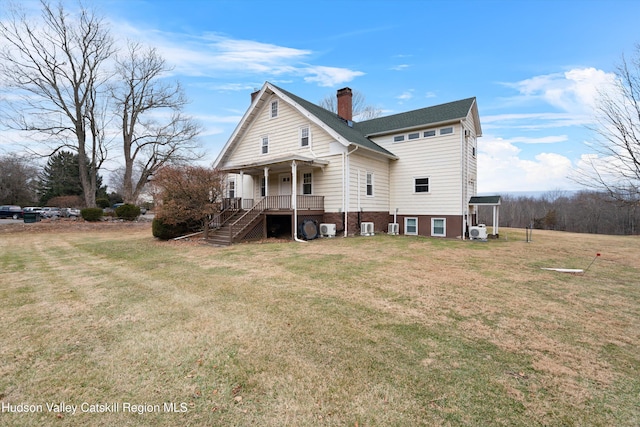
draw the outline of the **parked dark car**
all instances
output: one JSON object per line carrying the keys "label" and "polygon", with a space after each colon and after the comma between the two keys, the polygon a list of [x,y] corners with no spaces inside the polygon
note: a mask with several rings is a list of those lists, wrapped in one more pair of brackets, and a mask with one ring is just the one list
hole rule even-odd
{"label": "parked dark car", "polygon": [[0,206],[0,218],[4,218],[21,219],[23,218],[23,211],[21,207],[20,206],[10,205],[6,205],[4,206]]}

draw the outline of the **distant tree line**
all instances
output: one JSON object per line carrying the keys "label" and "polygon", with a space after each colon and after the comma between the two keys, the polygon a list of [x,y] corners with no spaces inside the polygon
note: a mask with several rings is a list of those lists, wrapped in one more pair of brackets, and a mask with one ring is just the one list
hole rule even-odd
{"label": "distant tree line", "polygon": [[[519,228],[532,227],[536,229],[542,229],[586,233],[620,235],[627,235],[640,234],[640,202],[629,203],[629,194],[618,194],[612,195],[608,192],[586,191],[580,191],[576,193],[568,193],[555,191],[536,197],[506,195],[502,196],[499,214],[499,226],[504,227],[510,227]],[[492,210],[482,206],[479,212],[478,221],[482,223],[491,224],[492,216]]]}

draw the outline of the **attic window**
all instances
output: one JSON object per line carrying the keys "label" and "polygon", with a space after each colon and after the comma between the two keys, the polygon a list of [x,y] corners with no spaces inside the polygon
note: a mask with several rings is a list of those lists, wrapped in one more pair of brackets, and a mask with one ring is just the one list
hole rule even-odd
{"label": "attic window", "polygon": [[309,128],[310,127],[306,126],[300,129],[300,145],[301,147],[305,147],[309,146]]}
{"label": "attic window", "polygon": [[271,102],[271,118],[274,118],[278,116],[278,101],[276,100]]}
{"label": "attic window", "polygon": [[423,137],[427,138],[428,137],[432,137],[436,136],[436,131],[434,130],[429,130],[424,132]]}
{"label": "attic window", "polygon": [[440,131],[440,135],[451,134],[453,134],[453,127],[447,127],[445,128],[441,128]]}
{"label": "attic window", "polygon": [[400,142],[404,141],[405,137],[404,135],[396,135],[398,136],[394,136],[394,142]]}
{"label": "attic window", "polygon": [[408,140],[418,139],[420,137],[420,133],[418,132],[414,132],[416,133],[412,133],[408,134]]}

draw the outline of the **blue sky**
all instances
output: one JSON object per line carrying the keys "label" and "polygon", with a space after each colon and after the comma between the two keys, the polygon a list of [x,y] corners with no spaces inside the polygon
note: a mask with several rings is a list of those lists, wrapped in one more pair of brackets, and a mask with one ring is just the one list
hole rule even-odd
{"label": "blue sky", "polygon": [[[346,86],[363,93],[368,103],[390,114],[477,96],[483,134],[478,143],[479,193],[566,190],[580,188],[567,177],[591,151],[587,144],[595,138],[588,129],[598,89],[605,89],[622,54],[633,55],[634,45],[640,41],[637,19],[640,14],[640,2],[631,0],[533,1],[399,1],[344,0],[310,1],[124,0],[95,0],[93,4],[109,21],[115,35],[123,41],[127,38],[153,45],[174,68],[172,77],[180,79],[191,102],[186,111],[198,119],[205,128],[200,140],[207,152],[206,163],[212,163],[249,105],[251,92],[268,80],[314,103]],[[0,140],[0,149],[7,150],[14,138],[7,133]],[[66,7],[73,10],[77,2],[64,0]],[[37,9],[37,3],[29,0],[27,6]]]}

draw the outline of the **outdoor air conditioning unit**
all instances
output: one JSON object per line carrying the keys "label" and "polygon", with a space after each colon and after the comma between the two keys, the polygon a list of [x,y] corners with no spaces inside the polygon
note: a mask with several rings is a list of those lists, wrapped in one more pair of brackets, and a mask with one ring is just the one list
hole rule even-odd
{"label": "outdoor air conditioning unit", "polygon": [[322,237],[335,237],[336,235],[336,224],[322,223],[320,225],[320,233]]}
{"label": "outdoor air conditioning unit", "polygon": [[399,233],[399,224],[397,223],[389,223],[388,226],[388,234],[391,235],[398,235]]}
{"label": "outdoor air conditioning unit", "polygon": [[486,240],[487,238],[487,232],[486,225],[484,224],[479,224],[476,226],[471,226],[470,228],[469,235],[471,240],[479,239],[482,240]]}
{"label": "outdoor air conditioning unit", "polygon": [[361,225],[361,236],[372,236],[375,234],[374,231],[374,223],[372,222],[362,222]]}

